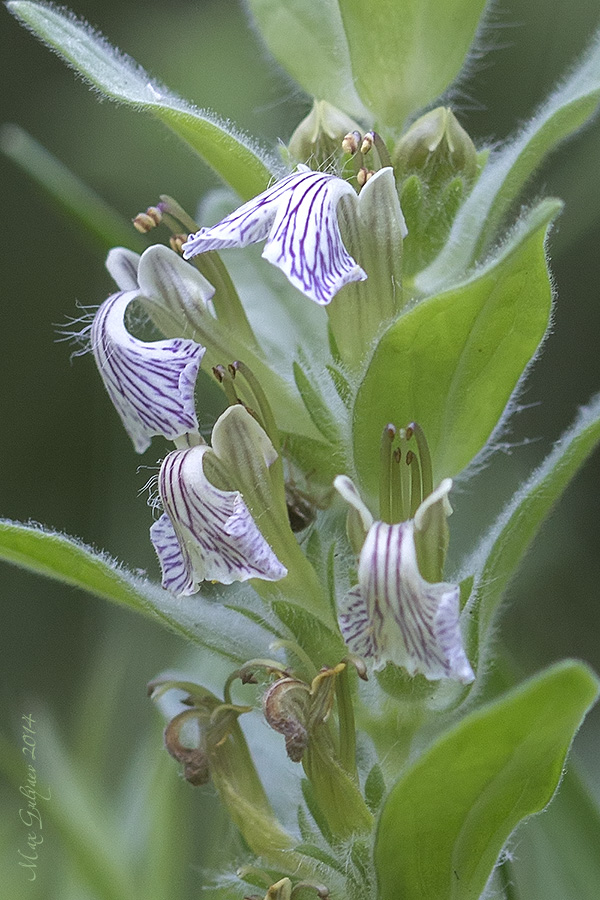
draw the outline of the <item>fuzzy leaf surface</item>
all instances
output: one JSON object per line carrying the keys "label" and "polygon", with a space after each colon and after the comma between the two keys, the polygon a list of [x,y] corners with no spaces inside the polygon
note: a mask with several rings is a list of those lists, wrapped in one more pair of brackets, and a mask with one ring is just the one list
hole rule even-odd
{"label": "fuzzy leaf surface", "polygon": [[457,76],[473,41],[487,0],[402,0],[377,0],[367,3],[362,0],[339,0],[339,8],[348,43],[356,87],[363,101],[375,113],[379,130],[397,135],[406,118],[441,94]]}
{"label": "fuzzy leaf surface", "polygon": [[418,276],[415,284],[424,293],[431,293],[459,280],[497,238],[498,230],[506,214],[528,180],[545,158],[556,146],[575,132],[597,111],[600,100],[600,32],[598,32],[580,62],[517,135],[490,159],[472,192],[462,207],[454,223],[447,243],[433,263]]}
{"label": "fuzzy leaf surface", "polygon": [[424,300],[389,327],[378,344],[357,395],[353,419],[355,463],[364,486],[375,495],[378,481],[377,465],[380,437],[387,422],[401,428],[416,420],[425,432],[432,454],[435,482],[457,475],[482,450],[502,418],[508,402],[544,336],[548,325],[552,298],[545,257],[544,244],[548,224],[561,207],[551,199],[540,204],[524,222],[500,257],[462,286]]}
{"label": "fuzzy leaf surface", "polygon": [[[199,594],[188,597],[177,597],[146,580],[133,575],[107,556],[70,537],[36,527],[0,519],[0,558],[33,572],[46,576],[147,615],[189,640],[239,662],[263,654],[273,636],[271,632],[228,608]],[[235,591],[227,595],[228,602],[234,603]]]}
{"label": "fuzzy leaf surface", "polygon": [[520,821],[547,806],[561,779],[566,753],[583,718],[598,696],[598,680],[584,664],[568,660],[547,670],[497,700],[471,713],[412,764],[392,789],[383,808],[375,841],[375,862],[379,883],[379,900],[479,900],[508,837]]}
{"label": "fuzzy leaf surface", "polygon": [[191,146],[245,201],[262,192],[274,175],[281,174],[281,166],[275,158],[270,158],[248,139],[214,114],[195,107],[149,76],[134,60],[112,47],[102,35],[68,11],[49,5],[20,0],[11,0],[7,5],[9,11],[83,77],[94,88],[108,98],[149,112],[169,127]]}

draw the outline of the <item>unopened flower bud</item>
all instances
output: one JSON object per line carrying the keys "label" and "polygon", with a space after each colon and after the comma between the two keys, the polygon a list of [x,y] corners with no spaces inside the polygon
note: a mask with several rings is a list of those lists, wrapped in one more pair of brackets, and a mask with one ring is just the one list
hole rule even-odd
{"label": "unopened flower bud", "polygon": [[[306,163],[316,169],[325,163],[330,162],[332,157],[338,155],[349,132],[356,131],[356,123],[343,112],[324,100],[315,100],[311,111],[298,126],[293,134],[288,147],[289,152],[294,161]],[[360,133],[356,142],[356,149],[360,142]]]}
{"label": "unopened flower bud", "polygon": [[418,173],[424,182],[428,183],[447,181],[458,175],[463,177],[470,188],[477,174],[477,155],[475,147],[470,137],[449,108],[439,107],[422,116],[413,124],[399,142],[395,150],[394,161],[398,174],[403,177],[409,174]]}

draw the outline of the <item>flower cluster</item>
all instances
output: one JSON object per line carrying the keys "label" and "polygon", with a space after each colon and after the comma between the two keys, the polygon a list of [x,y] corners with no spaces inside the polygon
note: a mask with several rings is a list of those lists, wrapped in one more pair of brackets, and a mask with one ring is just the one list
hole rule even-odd
{"label": "flower cluster", "polygon": [[[163,586],[177,595],[195,594],[205,580],[230,584],[235,581],[282,581],[289,571],[261,529],[261,521],[283,507],[276,497],[281,485],[270,473],[280,455],[268,433],[274,415],[254,411],[234,390],[235,369],[215,368],[231,404],[215,423],[210,446],[200,437],[194,398],[197,375],[208,348],[184,335],[186,323],[195,322],[194,334],[209,334],[219,323],[210,305],[216,290],[188,261],[200,254],[266,240],[263,257],[281,269],[295,288],[320,305],[329,305],[346,284],[365,281],[367,274],[344,247],[338,219],[338,206],[345,197],[355,213],[360,202],[354,187],[342,178],[302,166],[211,228],[201,228],[182,244],[183,261],[174,251],[155,244],[139,257],[119,247],[110,252],[108,266],[121,291],[109,297],[98,310],[90,333],[93,353],[108,392],[138,453],[145,451],[156,434],[172,440],[176,446],[161,463],[158,485],[162,513],[150,532],[163,572]],[[413,531],[424,528],[425,508],[446,503],[451,481],[447,479],[418,508],[413,518],[393,524],[375,521],[347,475],[339,473],[333,485],[359,514],[364,525],[364,543],[359,552],[358,583],[339,602],[339,627],[350,652],[373,662],[378,669],[389,662],[432,679],[449,678],[467,682],[474,677],[463,650],[459,623],[458,586],[442,582],[429,584],[420,574]],[[137,339],[127,327],[127,311],[133,303],[162,325],[168,315],[182,335],[150,342]],[[270,501],[262,502],[245,490],[258,459],[270,486]],[[284,514],[276,518],[275,533],[280,536],[291,528]],[[233,446],[243,447],[244,462],[232,465]],[[390,170],[381,169],[371,180],[367,192]]]}

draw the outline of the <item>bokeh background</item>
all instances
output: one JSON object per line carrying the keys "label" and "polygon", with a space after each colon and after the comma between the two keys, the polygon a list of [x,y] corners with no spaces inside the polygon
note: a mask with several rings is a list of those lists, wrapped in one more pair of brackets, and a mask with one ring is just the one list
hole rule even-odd
{"label": "bokeh background", "polygon": [[[69,347],[57,341],[57,328],[82,305],[99,304],[111,290],[101,251],[45,199],[33,182],[0,153],[1,215],[1,266],[0,516],[45,523],[105,550],[136,568],[159,574],[147,533],[151,517],[142,490],[161,451],[157,443],[141,459],[135,457],[88,356],[69,363]],[[0,569],[0,648],[2,727],[17,744],[19,715],[36,708],[46,724],[55,720],[64,745],[83,754],[100,793],[110,794],[143,737],[160,742],[160,722],[144,696],[146,680],[175,662],[184,650],[179,640],[147,622],[80,593],[3,565]],[[523,408],[513,419],[506,446],[456,500],[454,552],[457,559],[573,418],[577,407],[600,389],[600,123],[596,121],[555,155],[530,188],[530,195],[555,194],[566,200],[566,209],[551,237],[550,250],[558,298],[553,331],[521,397]],[[15,122],[30,132],[128,219],[168,192],[191,210],[216,179],[175,137],[149,118],[98,100],[58,61],[0,8],[0,122]],[[309,102],[265,54],[238,0],[118,0],[77,0],[72,7],[160,79],[201,106],[212,107],[266,143],[287,140]],[[597,453],[569,490],[537,542],[514,586],[502,621],[503,636],[525,673],[568,654],[586,659],[600,671],[599,457]],[[585,46],[600,20],[597,0],[504,0],[495,4],[486,38],[491,53],[473,63],[472,76],[455,97],[458,116],[477,142],[502,139],[523,122]],[[196,862],[218,834],[215,804],[199,806],[174,776],[173,787],[181,804],[179,881],[172,896],[196,896],[201,882]],[[600,798],[599,714],[593,714],[578,738],[577,753],[591,787]],[[25,897],[52,896],[56,866],[62,866],[60,840],[48,833],[43,892],[17,877],[13,886]],[[11,835],[19,805],[10,788],[5,796],[6,834]],[[14,845],[5,851],[14,877]]]}

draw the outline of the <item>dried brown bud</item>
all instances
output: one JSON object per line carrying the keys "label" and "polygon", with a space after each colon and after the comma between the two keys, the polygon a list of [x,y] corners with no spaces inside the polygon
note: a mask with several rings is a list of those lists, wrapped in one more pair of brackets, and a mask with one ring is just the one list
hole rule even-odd
{"label": "dried brown bud", "polygon": [[287,677],[278,680],[268,689],[263,698],[263,711],[268,724],[276,731],[284,735],[287,754],[292,761],[296,762],[300,761],[308,745],[309,735],[305,724],[308,719],[310,700],[310,689],[308,685],[298,680]]}

